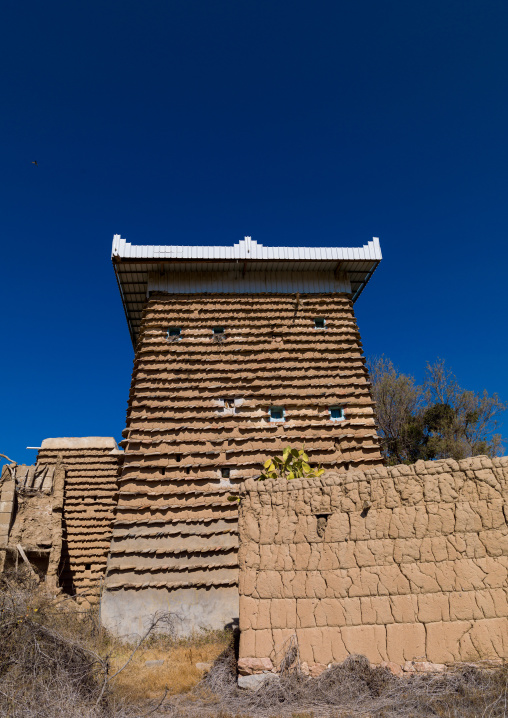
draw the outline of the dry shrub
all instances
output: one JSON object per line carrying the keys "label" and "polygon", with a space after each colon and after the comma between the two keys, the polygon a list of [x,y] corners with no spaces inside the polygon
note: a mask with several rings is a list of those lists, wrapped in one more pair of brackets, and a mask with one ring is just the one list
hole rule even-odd
{"label": "dry shrub", "polygon": [[[489,665],[479,666],[461,664],[443,674],[416,674],[409,678],[397,678],[384,668],[372,666],[364,656],[349,656],[343,663],[329,668],[318,678],[310,678],[301,673],[297,660],[279,680],[267,679],[264,685],[254,692],[237,689],[234,652],[231,647],[217,661],[210,673],[194,693],[195,701],[199,696],[207,710],[205,715],[240,716],[301,716],[340,718],[461,718],[508,718],[508,665],[496,666]],[[173,716],[203,716],[203,708],[199,706],[199,700],[191,705],[186,699],[175,702]]]}
{"label": "dry shrub", "polygon": [[[268,681],[256,692],[241,691],[237,686],[235,647],[230,634],[210,633],[179,641],[175,636],[157,634],[160,627],[171,630],[171,616],[156,616],[147,628],[146,642],[130,647],[119,644],[100,628],[96,608],[82,609],[71,598],[49,596],[20,570],[14,577],[0,578],[0,715],[9,718],[143,718],[149,715],[194,718],[230,718],[234,716],[292,716],[296,718],[359,718],[508,718],[508,666],[461,664],[443,674],[416,674],[410,678],[398,678],[382,667],[373,668],[364,656],[351,656],[341,664],[332,667],[315,679],[303,675],[299,667],[297,644],[289,645],[281,679]],[[219,653],[212,670],[192,689],[201,676],[194,665],[198,662],[210,662]],[[145,661],[164,659],[164,666],[146,667]],[[187,695],[173,695],[188,690]]]}
{"label": "dry shrub", "polygon": [[55,600],[44,594],[32,577],[19,570],[14,578],[3,577],[0,586],[0,713],[6,716],[29,718],[40,716],[99,716],[102,709],[101,700],[101,677],[104,673],[104,661],[91,647],[90,626],[86,620],[80,622],[76,611],[68,611],[64,601]]}
{"label": "dry shrub", "polygon": [[[163,629],[171,632],[173,621],[169,613],[154,616],[138,644],[126,647],[110,636],[100,627],[97,606],[90,606],[82,596],[78,601],[64,595],[52,596],[31,576],[22,569],[12,574],[0,577],[0,715],[14,718],[138,718],[150,707],[150,703],[141,706],[127,702],[117,684],[138,658],[144,642]],[[132,697],[139,698],[149,697],[139,692]],[[135,670],[129,678],[134,683]],[[157,698],[166,696],[163,689]],[[156,635],[154,640],[161,642],[162,638]]]}
{"label": "dry shrub", "polygon": [[[112,637],[100,626],[98,605],[88,603],[85,596],[74,598],[61,594],[56,597],[47,593],[23,568],[0,578],[0,715],[13,718],[136,718],[153,712],[166,697],[190,690],[199,683],[204,673],[196,668],[196,662],[212,663],[230,641],[230,632],[206,632],[185,640],[176,638],[173,617],[168,614],[155,614],[138,643],[127,645]],[[147,667],[145,662],[164,659],[164,665]]]}

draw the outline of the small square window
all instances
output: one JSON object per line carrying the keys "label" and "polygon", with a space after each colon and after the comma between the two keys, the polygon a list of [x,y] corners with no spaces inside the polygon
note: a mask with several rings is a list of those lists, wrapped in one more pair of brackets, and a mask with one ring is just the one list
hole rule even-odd
{"label": "small square window", "polygon": [[224,327],[218,326],[217,327],[213,327],[212,332],[212,341],[216,342],[217,343],[221,343],[225,341],[226,339],[226,335],[224,329]]}
{"label": "small square window", "polygon": [[315,318],[314,320],[314,324],[316,329],[325,329],[326,327],[326,319],[324,318]]}
{"label": "small square window", "polygon": [[228,468],[222,468],[221,471],[221,477],[225,479],[229,479],[230,477],[230,469]]}
{"label": "small square window", "polygon": [[224,415],[229,416],[233,415],[237,413],[237,399],[233,398],[222,398],[219,400],[220,406],[219,411]]}
{"label": "small square window", "polygon": [[90,571],[91,569],[91,565],[90,563],[86,563],[85,565],[85,569],[86,571]]}
{"label": "small square window", "polygon": [[270,421],[274,422],[277,421],[285,421],[285,412],[284,408],[275,406],[269,408]]}
{"label": "small square window", "polygon": [[173,341],[177,341],[181,339],[181,328],[179,327],[170,327],[168,330],[167,334],[167,338]]}
{"label": "small square window", "polygon": [[329,411],[330,413],[330,419],[336,421],[345,419],[344,410],[345,409],[341,406],[333,406],[335,407],[330,407]]}

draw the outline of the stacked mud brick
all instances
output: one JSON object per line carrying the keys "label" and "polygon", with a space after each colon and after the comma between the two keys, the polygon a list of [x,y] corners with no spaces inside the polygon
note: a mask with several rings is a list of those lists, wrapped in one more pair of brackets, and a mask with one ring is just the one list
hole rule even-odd
{"label": "stacked mud brick", "polygon": [[[136,343],[136,350],[124,442],[125,449],[102,612],[106,625],[119,633],[141,632],[144,618],[157,610],[169,610],[181,619],[182,632],[231,624],[238,615],[238,547],[237,504],[228,500],[246,479],[258,476],[265,457],[280,454],[285,446],[306,447],[313,465],[347,468],[379,465],[380,457],[366,368],[353,309],[351,282],[344,272],[338,276],[339,261],[323,262],[320,272],[292,266],[285,274],[274,261],[269,268],[250,269],[256,250],[249,244],[241,261],[211,263],[202,257],[209,248],[133,247],[129,258],[114,255],[126,312]],[[166,266],[161,257],[174,251],[175,258],[193,250],[194,264]],[[134,295],[144,275],[147,282],[145,295]],[[146,265],[152,255],[159,257],[155,265]],[[340,408],[332,419],[331,407]],[[364,267],[373,271],[376,261]]]}
{"label": "stacked mud brick", "polygon": [[345,473],[331,472],[312,480],[248,482],[242,487],[240,509],[240,666],[278,665],[292,636],[297,636],[300,658],[315,675],[331,662],[340,662],[350,653],[364,653],[373,663],[427,661],[442,664],[459,660],[508,659],[508,458],[478,457],[457,462],[447,460]]}
{"label": "stacked mud brick", "polygon": [[113,438],[103,437],[86,437],[82,438],[52,438],[43,441],[37,457],[37,468],[59,464],[65,473],[63,490],[62,531],[62,548],[59,571],[59,580],[64,590],[70,593],[98,597],[101,584],[105,572],[110,542],[115,505],[117,500],[119,463],[122,454]]}

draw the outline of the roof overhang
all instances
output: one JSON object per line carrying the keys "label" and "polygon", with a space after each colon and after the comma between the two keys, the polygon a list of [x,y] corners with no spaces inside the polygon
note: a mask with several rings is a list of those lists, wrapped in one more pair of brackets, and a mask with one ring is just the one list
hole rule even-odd
{"label": "roof overhang", "polygon": [[118,235],[113,235],[112,260],[133,344],[135,347],[143,308],[150,291],[166,291],[172,293],[208,292],[213,293],[275,292],[279,293],[299,291],[303,293],[350,292],[354,303],[359,296],[382,259],[379,239],[375,237],[368,244],[358,248],[310,247],[265,247],[248,237],[231,247],[213,246],[164,246],[132,245]]}

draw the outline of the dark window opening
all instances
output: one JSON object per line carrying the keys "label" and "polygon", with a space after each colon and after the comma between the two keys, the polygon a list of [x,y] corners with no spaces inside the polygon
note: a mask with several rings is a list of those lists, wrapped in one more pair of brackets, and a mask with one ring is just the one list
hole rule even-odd
{"label": "dark window opening", "polygon": [[91,565],[90,563],[86,563],[85,566],[85,570],[88,571],[91,569]]}
{"label": "dark window opening", "polygon": [[166,470],[163,466],[160,471],[161,475],[165,475]]}
{"label": "dark window opening", "polygon": [[179,327],[169,327],[167,335],[169,339],[177,339],[181,338],[181,328]]}
{"label": "dark window opening", "polygon": [[371,507],[371,502],[369,501],[365,501],[363,505],[363,509],[361,513],[361,517],[364,518],[366,518],[369,511]]}
{"label": "dark window opening", "polygon": [[328,520],[330,514],[316,514],[317,524],[317,534],[321,539],[324,535]]}
{"label": "dark window opening", "polygon": [[189,466],[187,466],[185,472],[186,470],[186,474],[189,475],[191,470],[191,467]]}
{"label": "dark window opening", "polygon": [[180,462],[182,458],[182,455],[180,454],[176,454],[175,456],[175,460],[178,462]]}
{"label": "dark window opening", "polygon": [[223,327],[214,327],[212,330],[213,334],[212,337],[212,341],[219,343],[223,343],[226,339],[226,335]]}
{"label": "dark window opening", "polygon": [[330,413],[330,419],[336,421],[340,421],[345,419],[344,408],[341,406],[333,406],[335,407],[330,407],[329,411]]}
{"label": "dark window opening", "polygon": [[325,329],[326,327],[326,320],[323,318],[315,318],[314,320],[314,324],[316,329]]}
{"label": "dark window opening", "polygon": [[284,408],[282,407],[278,407],[274,406],[269,409],[270,419],[272,421],[284,421],[285,413]]}
{"label": "dark window opening", "polygon": [[222,468],[221,471],[221,477],[227,479],[231,478],[230,477],[230,469],[228,468]]}

